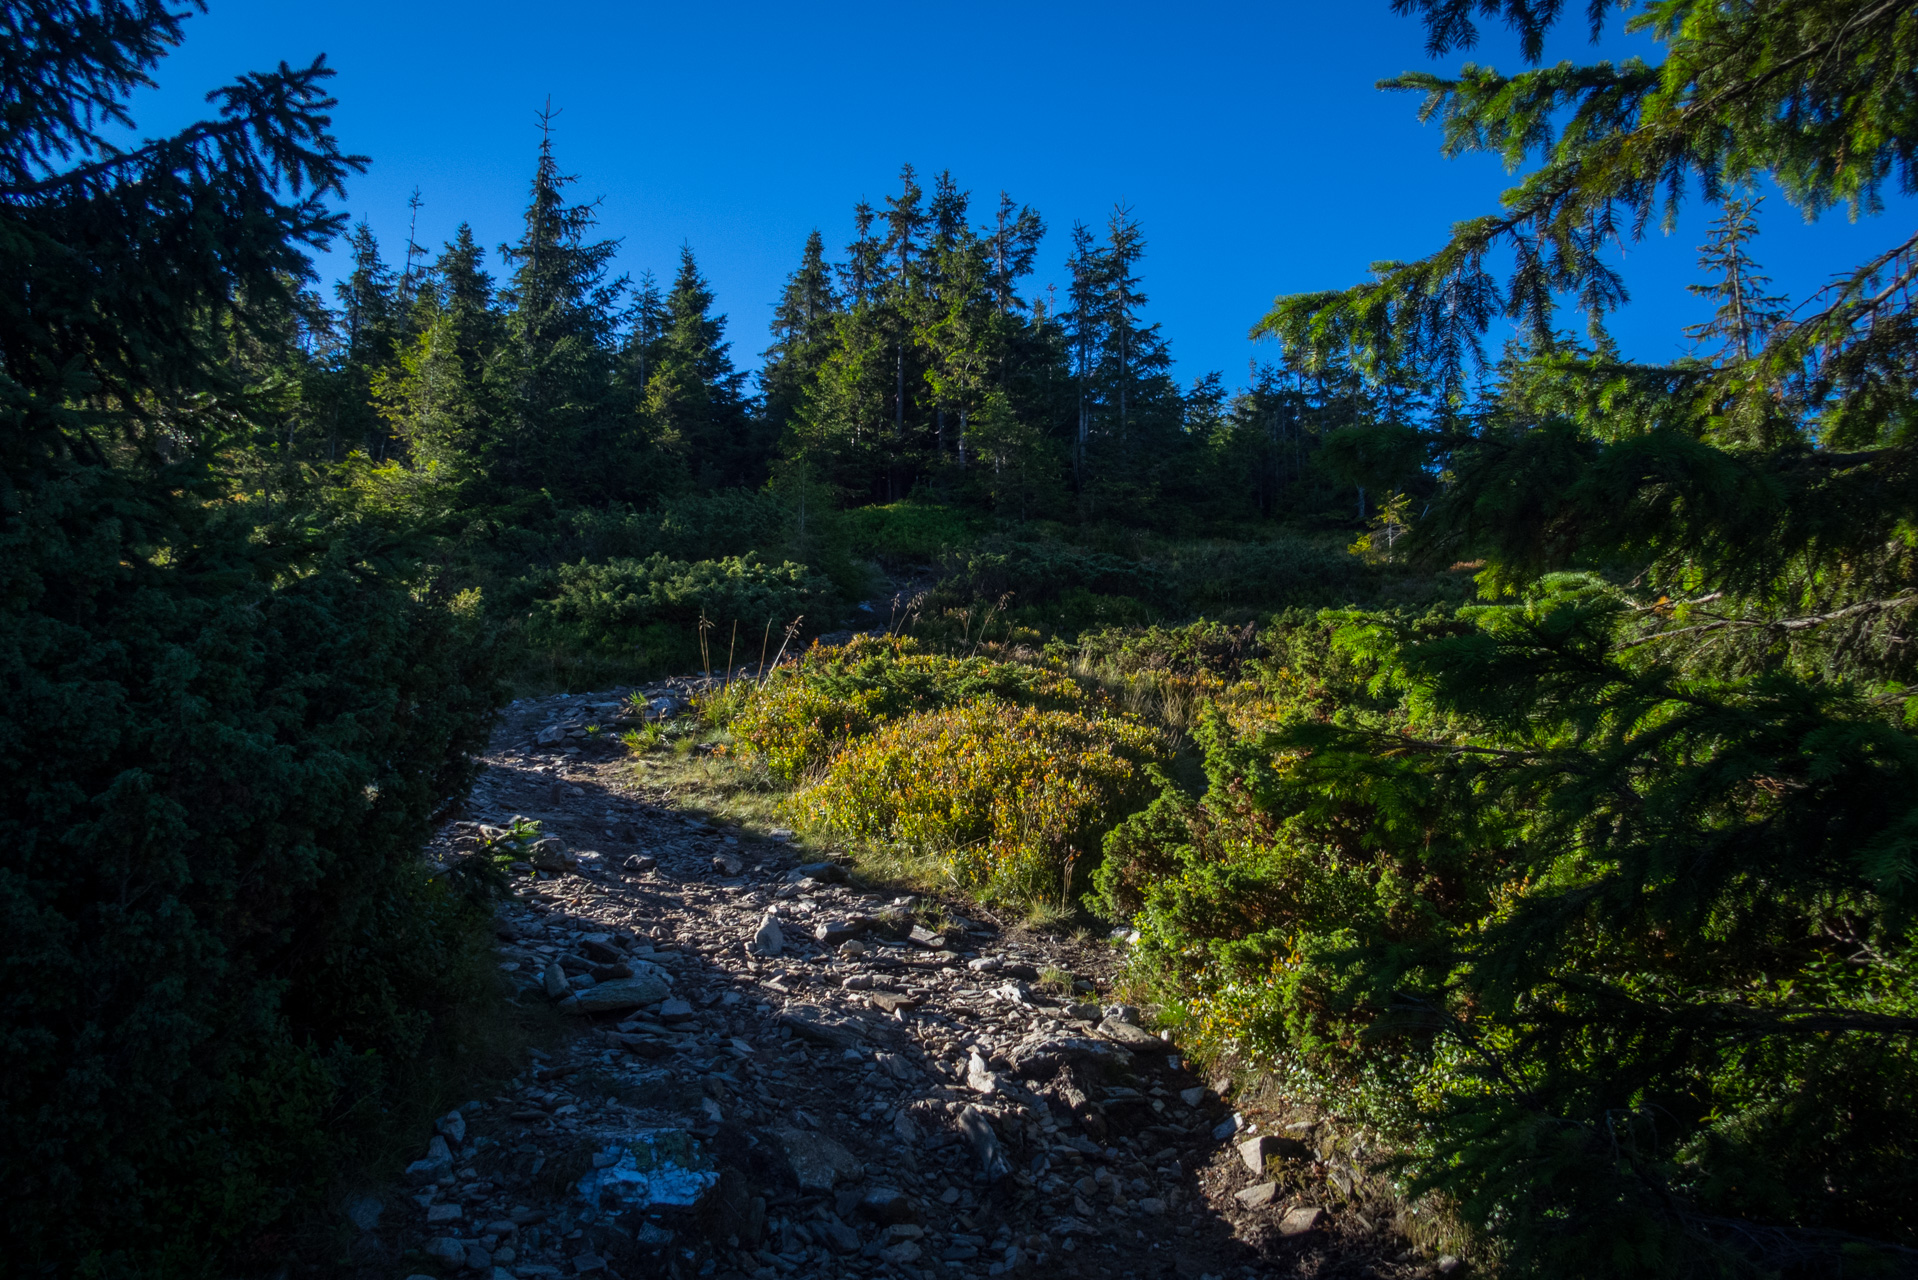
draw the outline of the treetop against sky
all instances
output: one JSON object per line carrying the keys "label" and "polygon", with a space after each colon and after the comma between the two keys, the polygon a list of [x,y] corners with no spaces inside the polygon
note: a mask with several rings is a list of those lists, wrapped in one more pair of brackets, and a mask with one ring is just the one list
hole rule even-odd
{"label": "treetop against sky", "polygon": [[[1072,224],[1103,224],[1115,204],[1128,205],[1148,238],[1142,273],[1183,381],[1215,368],[1235,380],[1275,350],[1246,336],[1277,295],[1356,284],[1378,258],[1412,259],[1436,250],[1454,221],[1494,211],[1511,178],[1490,155],[1444,159],[1440,126],[1419,124],[1417,95],[1379,91],[1377,81],[1407,71],[1454,72],[1467,62],[1518,70],[1518,39],[1490,22],[1475,49],[1429,58],[1422,25],[1380,1],[1330,8],[1221,3],[1167,7],[1138,4],[974,5],[957,25],[946,12],[851,2],[797,9],[769,4],[575,6],[544,24],[500,3],[344,0],[317,13],[258,0],[215,0],[136,104],[138,132],[153,136],[199,116],[204,92],[243,71],[325,54],[336,68],[341,142],[373,163],[349,184],[348,212],[367,219],[391,256],[404,251],[418,189],[417,238],[433,251],[466,221],[487,248],[514,238],[538,141],[536,112],[552,100],[559,162],[600,205],[601,233],[621,240],[619,269],[670,274],[682,242],[692,244],[733,327],[742,364],[756,364],[765,322],[814,227],[836,257],[853,237],[851,206],[893,193],[902,162],[926,179],[946,168],[985,210],[1003,189],[1047,219],[1032,297],[1065,292]],[[1633,302],[1609,324],[1628,356],[1663,361],[1691,349],[1682,328],[1706,319],[1710,306],[1690,293],[1709,214],[1694,203],[1670,236],[1653,227],[1620,261]],[[1809,226],[1782,200],[1767,201],[1754,254],[1793,303],[1907,232],[1914,201],[1894,195],[1885,215],[1848,222],[1841,210]],[[1544,61],[1661,56],[1651,39],[1623,34],[1616,14],[1597,48],[1572,21],[1549,33]],[[337,249],[319,265],[329,282],[346,261]]]}

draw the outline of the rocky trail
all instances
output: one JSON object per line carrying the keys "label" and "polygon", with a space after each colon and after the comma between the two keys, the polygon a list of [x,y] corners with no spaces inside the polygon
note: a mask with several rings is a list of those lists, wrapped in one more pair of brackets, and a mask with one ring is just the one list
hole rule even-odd
{"label": "rocky trail", "polygon": [[[1188,1069],[1178,1052],[1106,993],[1118,960],[1111,946],[1020,932],[962,904],[935,904],[851,884],[842,865],[799,848],[785,834],[730,830],[678,808],[634,767],[613,731],[626,709],[619,694],[519,701],[505,712],[465,816],[442,829],[432,853],[449,861],[518,814],[543,823],[538,878],[520,876],[498,919],[500,963],[528,1002],[551,1002],[566,1014],[567,1036],[498,1092],[450,1112],[400,1188],[349,1205],[364,1280],[429,1273],[452,1277],[893,1277],[932,1280],[1008,1275],[1227,1278],[1277,1276],[1410,1278],[1458,1269],[1449,1257],[1435,1266],[1396,1234],[1387,1202],[1368,1199],[1360,1152],[1335,1152],[1312,1122],[1254,1110]],[[660,700],[685,691],[662,685],[645,691]]]}

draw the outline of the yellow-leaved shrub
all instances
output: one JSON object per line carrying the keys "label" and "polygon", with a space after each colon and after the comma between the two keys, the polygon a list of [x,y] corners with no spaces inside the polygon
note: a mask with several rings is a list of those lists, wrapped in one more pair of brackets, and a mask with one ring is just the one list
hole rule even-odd
{"label": "yellow-leaved shrub", "polygon": [[911,638],[861,636],[842,646],[815,646],[796,663],[778,668],[758,687],[739,686],[710,701],[707,713],[783,781],[794,784],[825,762],[840,746],[898,718],[991,698],[1051,710],[1091,710],[1100,700],[1065,674],[1048,668],[975,656],[962,658],[924,652]]}
{"label": "yellow-leaved shrub", "polygon": [[899,844],[940,859],[953,883],[986,900],[1070,903],[1096,855],[1105,829],[1149,799],[1155,789],[1145,766],[1164,762],[1165,751],[1155,731],[1128,718],[1021,706],[993,697],[966,705],[900,717],[845,745],[817,780],[794,797],[802,816],[856,839]]}

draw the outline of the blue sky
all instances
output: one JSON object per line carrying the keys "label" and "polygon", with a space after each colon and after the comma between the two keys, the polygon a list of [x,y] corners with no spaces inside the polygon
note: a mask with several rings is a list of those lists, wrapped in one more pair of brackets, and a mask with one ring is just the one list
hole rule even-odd
{"label": "blue sky", "polygon": [[[215,0],[135,105],[140,133],[160,134],[199,116],[204,92],[244,71],[324,53],[338,70],[336,128],[345,147],[373,158],[347,200],[395,259],[405,244],[408,194],[421,189],[420,241],[436,247],[464,219],[489,249],[515,235],[533,163],[536,109],[552,97],[559,159],[585,197],[599,196],[603,233],[623,240],[620,269],[669,276],[686,241],[712,281],[741,365],[756,366],[776,293],[814,226],[835,253],[851,238],[851,205],[893,192],[902,160],[926,175],[949,168],[983,219],[1003,189],[1042,212],[1050,229],[1034,291],[1059,280],[1072,222],[1102,223],[1116,202],[1129,204],[1149,239],[1143,270],[1151,318],[1163,323],[1182,381],[1214,368],[1241,384],[1249,360],[1273,354],[1244,336],[1277,294],[1357,283],[1375,259],[1416,257],[1437,248],[1453,220],[1492,210],[1508,178],[1494,158],[1442,159],[1437,128],[1416,122],[1416,96],[1376,91],[1374,81],[1405,69],[1453,69],[1467,57],[1430,62],[1417,21],[1393,16],[1386,0],[1325,6],[1294,3],[803,4],[499,4],[486,0],[332,0],[324,5]],[[1685,349],[1679,330],[1703,314],[1687,292],[1705,219],[1697,209],[1675,232],[1631,246],[1623,263],[1635,302],[1611,326],[1629,355],[1663,360]],[[1842,267],[1907,236],[1918,201],[1892,199],[1888,215],[1849,223],[1841,212],[1810,226],[1774,195],[1758,252],[1781,290],[1800,300]],[[1581,60],[1655,49],[1619,36],[1594,53],[1574,22],[1558,33],[1547,57]],[[1470,60],[1516,69],[1514,43],[1491,28]],[[330,282],[338,255],[318,264]]]}

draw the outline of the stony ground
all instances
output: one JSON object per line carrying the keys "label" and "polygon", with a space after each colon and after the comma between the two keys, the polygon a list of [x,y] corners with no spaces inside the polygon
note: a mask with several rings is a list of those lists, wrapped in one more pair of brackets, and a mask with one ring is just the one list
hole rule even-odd
{"label": "stony ground", "polygon": [[1457,1268],[1421,1259],[1392,1228],[1389,1208],[1368,1197],[1362,1157],[1310,1122],[1249,1106],[1187,1069],[1178,1051],[1106,994],[1118,958],[1112,944],[1019,932],[974,909],[854,886],[840,866],[785,838],[708,824],[649,786],[613,733],[625,706],[617,694],[517,702],[503,718],[474,797],[436,843],[436,855],[452,859],[516,815],[537,819],[556,842],[529,855],[548,870],[521,876],[498,921],[500,963],[528,1001],[565,1009],[568,1034],[501,1091],[449,1114],[401,1189],[354,1203],[362,1277],[453,1276],[897,1277],[930,1280],[1014,1274],[1115,1277],[1415,1277]]}

